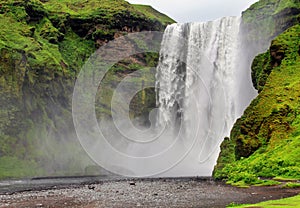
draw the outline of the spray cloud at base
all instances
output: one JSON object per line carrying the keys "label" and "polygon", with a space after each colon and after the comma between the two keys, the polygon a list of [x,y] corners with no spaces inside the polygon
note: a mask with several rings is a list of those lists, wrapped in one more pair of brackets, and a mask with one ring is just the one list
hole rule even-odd
{"label": "spray cloud at base", "polygon": [[[250,79],[250,72],[243,68],[243,57],[241,57],[240,18],[232,17],[226,17],[215,21],[204,23],[196,23],[174,24],[167,27],[164,34],[153,32],[134,33],[117,39],[100,48],[86,63],[78,77],[75,87],[73,98],[73,118],[77,134],[82,145],[92,159],[106,169],[114,173],[127,176],[147,177],[154,176],[210,176],[219,152],[219,146],[224,137],[229,136],[231,127],[255,95]],[[99,86],[107,71],[115,63],[131,55],[150,51],[160,53],[159,63],[156,69],[156,82],[144,82],[146,74],[141,70],[132,73],[122,80],[115,89],[111,104],[112,121],[98,120],[95,115],[95,97]],[[157,107],[150,112],[149,119],[151,124],[149,128],[137,127],[128,115],[130,103],[135,94],[141,90],[155,86]],[[138,42],[143,42],[144,46],[130,51],[124,49],[128,40]],[[143,84],[143,89],[134,84],[133,79],[139,79]],[[118,54],[113,52],[111,48],[118,48]],[[152,43],[161,41],[161,46]],[[248,89],[242,93],[240,89]]]}

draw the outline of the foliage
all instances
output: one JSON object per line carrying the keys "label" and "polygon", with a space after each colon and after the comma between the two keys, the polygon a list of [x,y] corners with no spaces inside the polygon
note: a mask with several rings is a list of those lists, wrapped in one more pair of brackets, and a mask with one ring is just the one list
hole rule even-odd
{"label": "foliage", "polygon": [[276,200],[272,200],[255,204],[241,205],[235,204],[231,204],[226,207],[234,207],[247,208],[256,207],[267,208],[284,207],[300,207],[300,195],[298,195],[293,197]]}
{"label": "foliage", "polygon": [[300,2],[297,0],[260,0],[252,5],[244,12],[243,13],[243,18],[245,22],[251,22],[252,20],[256,18],[257,19],[268,16],[270,17],[275,15],[281,12],[286,9],[295,8],[299,8],[300,6]]}
{"label": "foliage", "polygon": [[38,174],[42,174],[44,170],[39,169],[37,164],[33,161],[23,160],[18,159],[20,158],[14,157],[3,156],[1,157],[0,158],[0,179],[9,178],[13,179],[14,178],[19,178],[30,177],[34,176]]}
{"label": "foliage", "polygon": [[[98,119],[107,119],[111,117],[110,108],[111,110],[111,101],[113,92],[118,84],[126,77],[130,77],[128,84],[142,87],[143,83],[141,78],[139,74],[135,74],[135,77],[131,77],[131,73],[137,71],[147,77],[145,81],[155,83],[155,72],[153,67],[155,67],[158,61],[158,53],[145,53],[143,54],[139,54],[136,56],[131,56],[126,59],[121,61],[113,66],[108,72],[105,76],[101,83],[100,87],[101,89],[98,93],[96,101],[97,104],[96,111],[98,115]],[[152,109],[156,107],[155,91],[154,88],[149,88],[144,90],[139,91],[132,99],[129,108],[129,115],[131,118],[140,117],[148,117],[149,113]],[[132,64],[132,59],[136,61]]]}
{"label": "foliage", "polygon": [[221,153],[218,161],[223,165],[217,165],[214,171],[214,177],[218,179],[226,179],[228,183],[236,185],[241,183],[250,184],[262,183],[259,177],[269,178],[276,177],[293,178],[300,179],[300,115],[299,113],[300,107],[299,103],[300,93],[300,55],[299,51],[300,41],[300,25],[296,25],[279,36],[273,41],[269,51],[266,53],[257,57],[254,62],[253,72],[258,80],[266,67],[272,65],[272,51],[281,51],[285,56],[278,65],[271,68],[270,74],[265,76],[265,84],[260,86],[262,90],[258,96],[245,111],[243,116],[237,121],[231,132],[230,139],[225,140],[221,147]]}
{"label": "foliage", "polygon": [[67,62],[71,73],[74,72],[74,75],[78,73],[81,68],[90,55],[94,52],[94,42],[91,40],[83,39],[79,37],[76,33],[71,30],[65,35],[65,36],[63,41],[59,42],[58,47],[59,45],[59,50],[62,55],[63,59]]}
{"label": "foliage", "polygon": [[271,57],[269,53],[265,53],[257,56],[255,58],[252,64],[252,78],[253,86],[260,92],[265,84],[270,73],[271,73],[272,67],[270,61]]}
{"label": "foliage", "polygon": [[287,183],[283,186],[281,187],[284,188],[299,188],[300,187],[300,183],[289,182]]}
{"label": "foliage", "polygon": [[147,5],[133,4],[133,7],[140,12],[144,14],[148,17],[152,19],[156,20],[165,24],[168,24],[175,23],[175,21],[169,17],[164,14],[161,13],[154,9],[150,6]]}
{"label": "foliage", "polygon": [[[71,115],[71,104],[72,92],[76,76],[87,59],[96,49],[114,38],[132,32],[147,30],[163,30],[170,19],[156,11],[142,6],[136,8],[124,0],[33,0],[0,0],[0,101],[1,105],[0,114],[0,178],[11,177],[23,177],[43,174],[52,175],[80,174],[86,165],[95,165],[85,154],[76,138]],[[149,54],[144,56],[138,64],[134,58],[124,64],[118,65],[117,70],[112,69],[108,77],[115,84],[130,71],[137,70],[141,66],[156,64],[157,57]],[[100,112],[104,112],[108,118],[110,114],[107,104],[112,94],[112,88],[108,87],[104,93],[106,98],[100,104]],[[153,78],[153,73],[148,79]],[[139,98],[134,102],[139,103]]]}
{"label": "foliage", "polygon": [[[251,58],[259,53],[266,50],[269,46],[270,41],[287,29],[292,26],[300,23],[300,5],[299,0],[260,0],[254,4],[248,9],[242,13],[242,26],[243,34],[246,34],[243,38],[246,43],[246,46],[253,48],[249,51],[254,51],[254,54],[250,54]],[[264,81],[264,78],[262,77],[261,81]]]}

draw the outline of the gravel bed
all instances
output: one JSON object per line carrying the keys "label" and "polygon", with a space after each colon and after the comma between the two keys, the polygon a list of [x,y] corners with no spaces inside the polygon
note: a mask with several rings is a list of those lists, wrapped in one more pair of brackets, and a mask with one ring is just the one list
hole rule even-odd
{"label": "gravel bed", "polygon": [[201,180],[194,178],[185,179],[179,178],[175,179],[149,179],[145,180],[141,179],[128,179],[112,181],[100,181],[96,183],[77,185],[70,185],[64,188],[52,188],[45,190],[28,191],[22,192],[4,194],[0,194],[0,207],[49,207],[53,208],[80,207],[90,208],[95,207],[210,207],[224,207],[231,203],[256,203],[256,202],[292,196],[300,193],[300,189],[283,189],[278,186],[272,187],[261,187],[239,188],[226,185],[220,182],[216,182],[211,180]]}

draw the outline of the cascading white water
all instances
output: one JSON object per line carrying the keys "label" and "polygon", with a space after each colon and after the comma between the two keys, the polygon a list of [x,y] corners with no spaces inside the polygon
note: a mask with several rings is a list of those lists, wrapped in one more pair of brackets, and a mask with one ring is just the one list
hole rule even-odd
{"label": "cascading white water", "polygon": [[[73,116],[77,134],[83,147],[98,164],[115,173],[128,176],[148,177],[157,176],[207,176],[211,174],[219,152],[219,146],[224,137],[229,135],[230,130],[235,120],[239,116],[255,95],[250,79],[250,71],[244,65],[249,62],[240,49],[240,18],[229,17],[210,22],[202,23],[174,24],[167,27],[161,43],[159,63],[157,67],[156,80],[157,102],[158,108],[150,112],[149,118],[151,125],[149,129],[136,128],[126,112],[129,112],[129,103],[136,93],[140,90],[139,86],[153,87],[153,82],[143,82],[148,79],[142,70],[134,72],[122,80],[114,91],[111,105],[112,121],[101,120],[98,124],[95,114],[94,98],[98,90],[97,83],[101,81],[105,74],[105,66],[110,66],[128,55],[128,44],[139,42],[148,45],[142,50],[131,50],[132,55],[141,53],[148,48],[153,52],[159,50],[158,44],[153,44],[161,41],[162,33],[153,32],[130,34],[125,38],[120,37],[96,53],[84,67],[76,83],[73,98]],[[140,86],[137,82],[138,76],[141,82]],[[121,53],[115,56],[116,51]],[[153,42],[148,40],[157,40]]]}
{"label": "cascading white water", "polygon": [[[241,77],[246,77],[250,73],[245,69],[241,69],[237,63],[241,63],[241,57],[239,53],[240,41],[239,34],[240,18],[234,17],[228,17],[205,23],[196,23],[172,24],[166,28],[163,39],[160,54],[160,59],[156,75],[157,105],[159,106],[158,121],[158,125],[167,124],[169,128],[177,129],[181,128],[182,132],[180,136],[184,143],[189,144],[196,139],[195,145],[189,155],[182,164],[190,164],[185,168],[193,167],[189,173],[195,172],[196,174],[202,171],[204,175],[210,173],[217,158],[218,151],[218,146],[225,136],[229,136],[230,131],[235,121],[246,107],[245,103],[239,99],[239,93],[240,85],[249,84],[248,88],[252,89],[251,82],[245,80],[245,82],[237,81]],[[248,100],[250,101],[253,97],[254,93],[249,93]],[[197,169],[197,165],[202,170]]]}

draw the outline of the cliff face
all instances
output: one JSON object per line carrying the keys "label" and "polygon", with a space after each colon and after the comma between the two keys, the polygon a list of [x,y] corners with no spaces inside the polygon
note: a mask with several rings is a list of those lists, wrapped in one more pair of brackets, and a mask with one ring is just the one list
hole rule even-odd
{"label": "cliff face", "polygon": [[[265,34],[257,38],[261,40],[272,37],[281,31],[281,29],[289,28],[272,41],[268,51],[255,57],[252,66],[252,78],[254,86],[259,91],[259,95],[254,99],[241,118],[237,120],[231,132],[230,138],[225,139],[221,146],[221,151],[214,172],[214,177],[218,179],[226,179],[229,183],[239,185],[261,183],[265,183],[257,177],[274,178],[272,177],[295,178],[300,178],[300,152],[299,121],[300,75],[299,71],[300,67],[300,46],[299,1],[276,1],[277,8],[273,6],[275,1],[260,1],[244,13],[247,23],[251,25],[263,25],[266,23],[261,23],[258,14],[265,16],[268,7],[272,7],[272,12],[269,18],[264,17],[261,21],[272,20],[271,29],[265,24]],[[249,19],[250,12],[254,13],[257,20]],[[284,7],[279,5],[285,3]],[[273,18],[274,13],[277,18]]]}
{"label": "cliff face", "polygon": [[287,29],[296,24],[300,22],[300,0],[260,0],[242,13],[242,18],[243,22],[242,26],[243,34],[245,34],[244,41],[252,52],[253,53],[249,55],[257,55],[257,53],[261,53],[267,50],[269,46],[272,39],[273,39]]}
{"label": "cliff face", "polygon": [[[132,5],[122,0],[75,0],[25,0],[0,0],[0,103],[0,177],[20,177],[36,175],[57,175],[82,173],[87,165],[93,164],[81,149],[75,134],[71,114],[71,102],[74,83],[77,75],[81,67],[87,59],[98,47],[111,40],[127,33],[149,30],[163,31],[167,24],[175,21],[149,7]],[[122,63],[117,64],[114,70],[109,73],[108,78],[115,80],[119,80],[129,72],[135,70],[140,66],[154,65],[157,60],[157,54],[144,54],[129,58]],[[100,116],[108,116],[106,102],[110,101],[108,98],[98,105],[102,106],[99,112]],[[109,85],[106,90],[111,98],[111,90]],[[133,103],[140,105],[138,96]],[[145,113],[141,109],[137,114]],[[148,93],[153,94],[151,89]]]}

